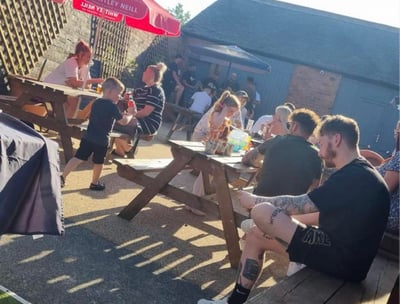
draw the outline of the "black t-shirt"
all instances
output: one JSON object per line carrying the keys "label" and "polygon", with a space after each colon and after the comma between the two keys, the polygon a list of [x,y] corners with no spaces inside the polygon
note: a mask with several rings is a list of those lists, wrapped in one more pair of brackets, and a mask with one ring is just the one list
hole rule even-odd
{"label": "black t-shirt", "polygon": [[322,169],[322,162],[318,155],[318,149],[310,143],[306,141],[303,137],[291,135],[285,135],[283,136],[278,136],[263,143],[257,148],[260,154],[264,154],[264,160],[261,175],[257,186],[254,191],[255,194],[264,196],[291,195],[297,195],[306,193],[314,179],[320,179]]}
{"label": "black t-shirt", "polygon": [[185,71],[182,76],[182,81],[185,81],[188,85],[193,86],[195,86],[197,82],[196,73],[193,71]]}
{"label": "black t-shirt", "polygon": [[159,86],[155,85],[150,87],[145,87],[134,90],[132,96],[136,104],[137,110],[140,111],[147,105],[154,107],[154,109],[147,117],[137,118],[139,123],[142,130],[142,134],[154,134],[159,128],[161,124],[163,111],[165,102],[165,95],[163,89]]}
{"label": "black t-shirt", "polygon": [[169,85],[172,83],[176,85],[176,82],[174,78],[173,77],[173,72],[175,72],[180,79],[181,75],[181,71],[178,66],[177,63],[173,62],[169,64],[166,72],[163,78],[165,83],[168,85]]}
{"label": "black t-shirt", "polygon": [[103,98],[98,98],[93,104],[90,115],[88,127],[86,132],[83,137],[87,140],[103,146],[108,146],[109,142],[109,134],[112,129],[115,120],[119,120],[122,119],[122,115],[119,110],[116,104],[114,104],[111,100]]}
{"label": "black t-shirt", "polygon": [[340,254],[338,260],[348,274],[356,280],[364,279],[377,252],[386,224],[389,212],[390,198],[387,187],[383,179],[370,163],[362,159],[356,159],[336,172],[320,187],[310,192],[309,196],[320,212],[319,221],[319,227],[329,235],[333,245]]}

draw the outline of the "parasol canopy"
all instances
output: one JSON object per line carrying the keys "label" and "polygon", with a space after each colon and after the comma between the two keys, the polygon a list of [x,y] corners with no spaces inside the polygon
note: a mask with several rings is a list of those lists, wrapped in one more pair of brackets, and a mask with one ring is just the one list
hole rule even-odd
{"label": "parasol canopy", "polygon": [[[155,34],[174,37],[180,35],[180,22],[175,18],[166,10],[159,5],[153,0],[121,0],[117,1],[103,0],[73,0],[73,8],[75,9],[112,22],[120,22],[124,20],[127,26]],[[51,0],[58,3],[64,3],[66,0]]]}
{"label": "parasol canopy", "polygon": [[271,66],[267,63],[256,56],[246,51],[235,45],[209,45],[203,46],[197,45],[193,45],[188,47],[189,48],[193,56],[207,62],[219,64],[228,67],[228,75],[231,68],[235,68],[259,74],[270,72]]}

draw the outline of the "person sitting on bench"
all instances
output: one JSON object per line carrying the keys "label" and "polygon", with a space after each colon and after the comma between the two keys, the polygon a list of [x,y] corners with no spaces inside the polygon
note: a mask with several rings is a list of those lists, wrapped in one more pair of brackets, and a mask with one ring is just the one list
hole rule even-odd
{"label": "person sitting on bench", "polygon": [[190,106],[189,109],[194,112],[198,113],[203,114],[208,110],[212,103],[212,96],[215,92],[216,88],[213,83],[209,83],[202,91],[197,92],[192,95],[191,100],[192,101]]}
{"label": "person sitting on bench", "polygon": [[[355,120],[339,115],[333,115],[323,120],[319,128],[320,157],[337,168],[336,172],[319,187],[306,194],[294,196],[286,195],[270,197],[257,196],[241,190],[238,196],[241,205],[250,211],[255,224],[247,234],[245,246],[241,256],[236,284],[232,293],[228,299],[213,301],[199,300],[197,304],[218,303],[245,303],[262,269],[265,250],[272,250],[282,254],[288,253],[290,260],[304,264],[311,268],[326,274],[348,281],[360,281],[364,280],[377,253],[386,225],[389,212],[390,197],[386,183],[374,167],[360,155],[358,146],[359,140],[359,129]],[[295,220],[290,216],[320,212],[319,227],[309,226]]]}
{"label": "person sitting on bench", "polygon": [[[92,53],[89,45],[83,41],[80,41],[75,48],[75,53],[67,59],[48,75],[45,77],[44,82],[68,86],[74,88],[81,88],[84,84],[87,86],[93,84],[98,84],[103,82],[104,78],[91,78],[88,66],[91,59],[91,55]],[[79,97],[68,97],[66,104],[64,105],[67,118],[75,118],[79,109],[78,105],[79,101]]]}
{"label": "person sitting on bench", "polygon": [[[156,133],[161,125],[162,119],[162,114],[165,103],[165,95],[161,83],[166,67],[164,63],[160,62],[155,65],[148,65],[142,75],[142,80],[145,84],[144,87],[136,89],[132,92],[132,98],[136,105],[137,111],[135,118],[131,123],[125,126],[115,123],[113,130],[128,134],[133,139],[137,134],[138,128],[140,134],[151,135]],[[115,149],[112,154],[122,157],[128,156],[129,157],[134,157],[133,145],[125,139],[117,138],[115,141]]]}

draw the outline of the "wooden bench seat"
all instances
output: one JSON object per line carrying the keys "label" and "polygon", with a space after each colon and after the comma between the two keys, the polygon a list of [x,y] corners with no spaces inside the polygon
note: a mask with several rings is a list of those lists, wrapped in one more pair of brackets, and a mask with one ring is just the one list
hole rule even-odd
{"label": "wooden bench seat", "polygon": [[164,169],[172,160],[172,158],[150,159],[120,159],[118,158],[113,161],[116,163],[129,166],[133,169],[140,172],[158,172]]}
{"label": "wooden bench seat", "polygon": [[203,114],[196,112],[190,110],[190,109],[174,104],[166,103],[166,108],[170,111],[176,114],[176,117],[167,135],[167,140],[169,140],[174,132],[180,130],[186,130],[186,139],[190,141],[195,126],[202,116]]}
{"label": "wooden bench seat", "polygon": [[300,304],[315,304],[319,303],[336,304],[346,304],[365,303],[386,304],[388,300],[397,277],[399,273],[398,262],[379,255],[374,260],[367,277],[363,282],[359,283],[348,282],[328,276],[316,271],[306,268],[289,277],[251,298],[245,303],[252,304],[283,304],[287,303]]}

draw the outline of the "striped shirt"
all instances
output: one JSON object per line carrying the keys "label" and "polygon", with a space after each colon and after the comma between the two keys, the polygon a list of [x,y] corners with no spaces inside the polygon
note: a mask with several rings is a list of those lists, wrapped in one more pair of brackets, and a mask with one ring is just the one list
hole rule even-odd
{"label": "striped shirt", "polygon": [[154,109],[147,117],[137,118],[140,124],[142,130],[142,134],[154,134],[159,128],[161,124],[162,120],[162,115],[165,103],[165,95],[163,90],[161,86],[157,85],[152,85],[154,86],[139,88],[134,90],[132,96],[136,104],[137,112],[141,110],[147,105],[154,107]]}

